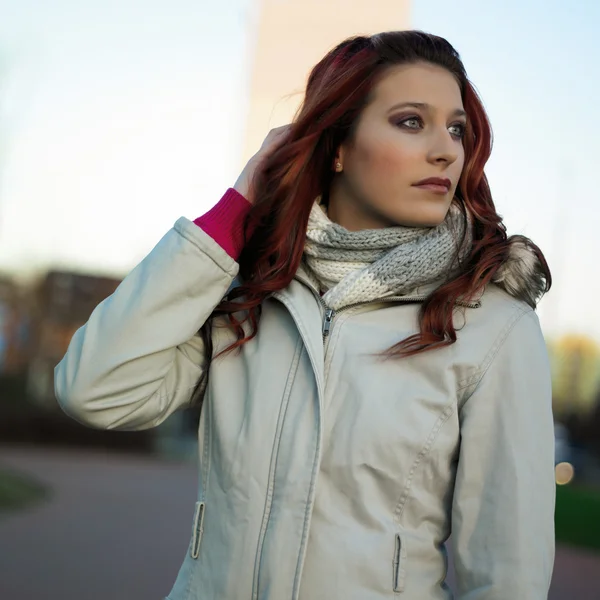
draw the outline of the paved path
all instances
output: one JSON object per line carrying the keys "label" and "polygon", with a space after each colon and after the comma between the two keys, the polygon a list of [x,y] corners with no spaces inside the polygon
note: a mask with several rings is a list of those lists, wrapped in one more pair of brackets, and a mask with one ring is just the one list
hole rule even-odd
{"label": "paved path", "polygon": [[[194,466],[146,458],[107,454],[39,449],[0,448],[0,465],[14,467],[52,485],[54,492],[52,502],[0,519],[0,600],[159,600],[168,594],[186,550],[196,487],[196,474]],[[600,600],[600,556],[559,547],[550,600]]]}

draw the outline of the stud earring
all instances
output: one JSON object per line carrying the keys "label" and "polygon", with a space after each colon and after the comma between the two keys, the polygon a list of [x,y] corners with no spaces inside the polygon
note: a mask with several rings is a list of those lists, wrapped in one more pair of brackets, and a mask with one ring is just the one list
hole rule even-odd
{"label": "stud earring", "polygon": [[336,172],[341,172],[342,170],[342,164],[340,162],[336,162],[335,168]]}

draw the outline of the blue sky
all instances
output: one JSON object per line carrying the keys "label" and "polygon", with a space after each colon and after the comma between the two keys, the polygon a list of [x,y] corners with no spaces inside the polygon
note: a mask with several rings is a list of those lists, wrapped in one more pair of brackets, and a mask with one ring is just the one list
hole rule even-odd
{"label": "blue sky", "polygon": [[[244,119],[247,27],[254,1],[144,0],[0,0],[0,66],[0,92],[0,157],[0,270],[28,274],[51,265],[122,274],[135,265],[180,214],[193,218],[211,206],[237,175]],[[487,170],[496,202],[511,232],[525,232],[543,247],[555,272],[557,287],[540,308],[546,330],[587,330],[600,338],[600,320],[595,307],[600,288],[596,274],[600,243],[596,230],[600,221],[600,184],[596,182],[600,118],[597,107],[600,89],[599,3],[528,0],[495,2],[416,0],[412,9],[412,26],[444,36],[458,49],[490,115],[495,134],[495,147]]]}

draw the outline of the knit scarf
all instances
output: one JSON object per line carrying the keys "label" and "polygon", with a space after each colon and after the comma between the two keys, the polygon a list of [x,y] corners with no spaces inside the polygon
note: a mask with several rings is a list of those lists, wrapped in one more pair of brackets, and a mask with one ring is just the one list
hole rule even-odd
{"label": "knit scarf", "polygon": [[304,253],[304,262],[307,273],[315,287],[324,292],[323,299],[328,306],[336,310],[348,305],[376,300],[390,296],[403,296],[419,287],[443,279],[449,279],[459,266],[459,261],[467,257],[473,240],[469,227],[460,251],[458,245],[465,232],[465,220],[459,208],[452,204],[444,222],[435,228],[419,228],[402,226],[354,231],[350,231],[330,220],[317,199],[313,206],[309,218]]}

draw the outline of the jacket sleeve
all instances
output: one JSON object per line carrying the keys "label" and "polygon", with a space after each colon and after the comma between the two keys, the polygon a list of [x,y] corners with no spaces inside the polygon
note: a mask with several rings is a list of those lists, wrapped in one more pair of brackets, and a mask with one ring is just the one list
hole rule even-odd
{"label": "jacket sleeve", "polygon": [[122,282],[114,293],[96,307],[89,319],[74,335],[64,357],[55,368],[55,393],[61,408],[74,419],[88,426],[101,429],[141,430],[157,426],[176,410],[189,405],[193,390],[201,374],[203,345],[197,332],[227,292],[238,271],[238,265],[211,237],[189,220],[181,217],[150,253]]}
{"label": "jacket sleeve", "polygon": [[554,558],[554,517],[555,495],[554,462],[554,437],[550,370],[545,344],[536,314],[528,310],[515,318],[492,348],[483,368],[484,373],[472,395],[463,404],[460,415],[461,441],[453,500],[451,545],[453,549],[459,600],[546,600],[551,580]]}

